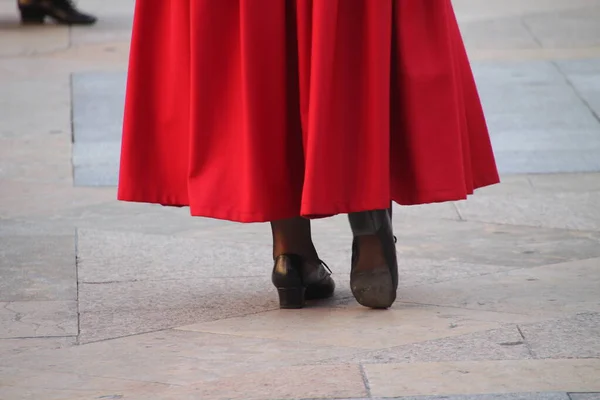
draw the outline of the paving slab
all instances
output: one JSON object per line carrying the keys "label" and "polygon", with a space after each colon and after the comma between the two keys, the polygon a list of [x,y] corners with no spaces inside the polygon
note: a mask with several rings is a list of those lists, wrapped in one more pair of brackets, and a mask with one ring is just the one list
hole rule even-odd
{"label": "paving slab", "polygon": [[83,194],[87,191],[94,193],[96,198],[101,200],[94,204],[80,204],[72,207],[55,210],[48,218],[22,219],[42,226],[54,224],[59,225],[63,223],[82,229],[129,232],[169,235],[184,232],[201,232],[209,234],[213,229],[229,226],[235,226],[235,224],[214,219],[204,218],[190,218],[189,208],[164,207],[154,204],[130,203],[116,201],[116,188],[95,188],[77,188],[76,193]]}
{"label": "paving slab", "polygon": [[600,192],[579,193],[573,192],[563,193],[536,193],[524,195],[520,194],[510,194],[503,196],[475,196],[466,202],[459,202],[455,204],[464,220],[477,221],[513,225],[522,225],[571,230],[577,230],[600,231]]}
{"label": "paving slab", "polygon": [[499,168],[502,173],[546,173],[592,171],[600,171],[600,163],[597,156],[600,146],[600,124],[590,105],[569,79],[563,75],[554,63],[546,61],[533,61],[531,62],[475,63],[474,67],[484,108],[486,112]]}
{"label": "paving slab", "polygon": [[462,309],[449,309],[441,307],[421,307],[399,303],[386,312],[374,313],[354,303],[337,308],[321,308],[305,309],[290,313],[285,310],[276,310],[247,316],[197,324],[176,328],[180,330],[279,340],[287,340],[311,344],[344,346],[359,349],[382,349],[443,338],[460,336],[465,334],[499,328],[502,323],[529,320],[528,316],[485,312]]}
{"label": "paving slab", "polygon": [[459,361],[510,360],[521,360],[534,358],[531,352],[521,335],[516,325],[508,325],[501,328],[471,333],[463,335],[421,342],[374,351],[355,354],[322,361],[325,364],[370,364]]}
{"label": "paving slab", "polygon": [[465,38],[465,43],[471,51],[479,49],[534,49],[540,47],[539,43],[527,28],[520,17],[504,17],[491,20],[475,21],[465,22],[461,27],[462,34]]}
{"label": "paving slab", "polygon": [[[70,40],[72,46],[79,46],[93,44],[101,44],[113,42],[127,42],[131,39],[132,19],[129,15],[133,13],[134,5],[133,1],[122,1],[123,4],[115,9],[111,9],[107,7],[102,7],[102,16],[94,28],[82,27],[74,26],[70,32]],[[86,7],[87,12],[91,12],[100,7]]]}
{"label": "paving slab", "polygon": [[69,47],[69,37],[68,28],[51,25],[33,26],[22,27],[19,22],[19,19],[15,5],[11,4],[10,12],[11,16],[3,14],[0,20],[0,29],[3,33],[0,36],[0,56],[4,57],[11,56],[29,56],[63,50]]}
{"label": "paving slab", "polygon": [[73,346],[77,344],[77,338],[75,334],[71,336],[57,337],[44,337],[20,339],[0,339],[0,354],[7,357],[15,355],[43,350],[56,349],[60,349]]}
{"label": "paving slab", "polygon": [[470,395],[431,396],[400,397],[398,398],[386,398],[386,400],[570,400],[568,393],[550,392],[544,392],[542,393],[514,393],[492,394]]}
{"label": "paving slab", "polygon": [[[413,282],[428,275],[433,278],[436,268],[448,268],[448,273],[459,272],[461,264],[473,267],[470,273],[481,274],[490,272],[489,265],[503,269],[507,267],[519,268],[544,265],[600,256],[600,234],[594,232],[569,230],[473,221],[457,221],[416,217],[403,213],[400,207],[394,211],[394,228],[398,241],[397,248],[399,255],[400,270],[405,272],[402,282]],[[336,273],[345,274],[349,272],[350,249],[352,239],[347,219],[344,215],[325,220],[312,222],[312,231],[315,244],[321,256]],[[178,233],[177,236],[200,238],[209,241],[214,240],[235,245],[252,243],[259,248],[267,244],[271,234],[267,224],[225,225],[219,229],[196,229],[192,231]],[[519,191],[519,195],[525,197],[532,196],[534,189],[530,187],[529,192]],[[488,197],[491,201],[502,197],[495,194],[501,185]],[[487,191],[482,191],[481,196],[489,196]],[[498,206],[498,213],[507,212]]]}
{"label": "paving slab", "polygon": [[458,18],[462,24],[466,24],[472,21],[488,21],[511,16],[523,16],[535,14],[542,14],[553,13],[571,10],[582,9],[586,10],[592,7],[596,7],[600,4],[598,0],[575,0],[567,2],[560,0],[536,0],[532,1],[514,0],[504,0],[500,2],[489,2],[483,3],[477,0],[453,0],[453,4]]}
{"label": "paving slab", "polygon": [[97,186],[115,186],[118,178],[118,171],[126,75],[122,73],[82,73],[74,75],[72,80],[73,90],[73,120],[74,146],[73,150],[74,180],[76,185]]}
{"label": "paving slab", "polygon": [[537,191],[543,191],[548,192],[552,191],[565,192],[585,192],[600,191],[600,173],[591,173],[589,174],[562,174],[558,175],[552,174],[539,174],[527,176],[529,181],[530,181],[533,188]]}
{"label": "paving slab", "polygon": [[76,301],[16,301],[14,302],[0,302],[0,339],[5,338],[55,337],[73,336],[78,334],[77,307]]}
{"label": "paving slab", "polygon": [[311,398],[315,397],[342,398],[364,396],[368,394],[363,382],[363,378],[358,365],[337,365],[335,366],[313,366],[282,368],[262,373],[251,372],[234,378],[220,380],[204,384],[198,388],[198,398],[206,399],[259,400],[265,399],[265,392],[267,398],[276,399]]}
{"label": "paving slab", "polygon": [[524,315],[555,317],[579,313],[600,311],[597,293],[600,282],[597,272],[600,259],[592,259],[511,271],[429,285],[405,288],[399,295],[402,300],[408,302],[504,312],[526,314]]}
{"label": "paving slab", "polygon": [[536,358],[600,358],[600,313],[584,313],[568,318],[541,322],[536,324],[526,324],[520,326],[520,332],[524,335],[524,339],[532,351]]}
{"label": "paving slab", "polygon": [[175,280],[236,277],[266,277],[272,266],[272,247],[266,244],[258,245],[251,243],[230,243],[217,240],[209,240],[202,238],[184,238],[166,235],[153,235],[134,233],[79,229],[78,234],[79,279],[82,284],[99,284],[113,282],[125,282],[155,280]]}
{"label": "paving slab", "polygon": [[267,276],[259,278],[217,278],[122,282],[99,284],[80,284],[79,293],[79,307],[82,314],[80,323],[81,329],[81,341],[86,342],[158,330],[189,324],[198,321],[207,321],[256,313],[278,308],[277,297]]}
{"label": "paving slab", "polygon": [[8,137],[0,138],[0,179],[40,183],[72,183],[72,170],[70,164],[71,143],[67,132],[56,130],[40,136]]}
{"label": "paving slab", "polygon": [[526,392],[568,392],[578,388],[582,391],[597,391],[600,383],[597,378],[600,371],[600,360],[590,359],[588,360],[521,360],[425,363],[397,364],[368,364],[364,366],[373,397],[391,397],[429,395],[477,394],[492,393],[496,394]]}
{"label": "paving slab", "polygon": [[[311,360],[318,360],[347,354],[356,350],[338,346],[328,346],[310,345],[288,341],[277,341],[193,332],[167,330],[165,331],[133,336],[57,350],[49,350],[7,357],[0,361],[0,365],[13,366],[18,365],[22,370],[63,372],[117,379],[122,379],[178,385],[192,385],[229,378],[239,378],[251,372],[265,372],[307,363]],[[325,366],[328,371],[332,367]]]}
{"label": "paving slab", "polygon": [[598,393],[569,393],[569,396],[571,400],[600,400],[600,392],[596,392]]}
{"label": "paving slab", "polygon": [[1,191],[0,192],[0,218],[21,218],[54,217],[63,213],[68,213],[73,208],[104,203],[108,200],[112,201],[114,197],[104,197],[105,193],[93,189],[85,188],[81,190],[75,190],[69,183],[39,183],[16,180],[0,180]]}
{"label": "paving slab", "polygon": [[14,236],[2,237],[0,251],[0,301],[10,302],[17,301],[70,300],[76,302],[77,296],[75,241],[75,234],[63,236]]}
{"label": "paving slab", "polygon": [[[0,133],[0,138],[23,138],[27,136],[37,137],[56,134],[58,132],[63,135],[70,136],[70,87],[69,78],[64,76],[49,80],[14,80],[0,82],[0,92],[7,93],[7,96],[0,96],[0,118],[2,122]],[[35,111],[36,118],[30,118],[23,114],[24,109],[29,113]],[[56,153],[57,157],[68,154]]]}
{"label": "paving slab", "polygon": [[[214,237],[209,233],[205,236],[191,238],[166,235],[154,235],[108,231],[78,230],[78,253],[79,279],[81,284],[93,284],[168,280],[174,283],[180,280],[191,279],[201,280],[206,278],[251,277],[267,279],[272,267],[272,247],[264,243],[268,238],[267,233],[256,243],[245,243],[240,237],[228,242],[227,237],[234,237],[237,233],[235,228],[231,231],[212,230]],[[435,253],[424,250],[421,254],[409,248],[415,254],[407,254],[399,259],[399,270],[401,286],[411,286],[445,281],[513,269],[511,265],[501,265],[503,260],[499,259],[490,264],[472,263],[463,260],[438,258]],[[331,244],[320,253],[334,273],[335,279],[348,279],[350,270],[349,238],[338,245]],[[569,244],[580,251],[588,244],[597,248],[597,242],[578,238],[571,240],[565,239]],[[560,258],[544,257],[544,261],[560,262]],[[530,265],[539,265],[532,260],[536,257],[530,256]],[[426,255],[433,258],[418,257],[414,255]],[[525,266],[526,262],[519,262],[518,266]],[[551,241],[547,248],[554,246]],[[464,253],[471,251],[465,247]]]}
{"label": "paving slab", "polygon": [[0,368],[0,375],[2,379],[0,386],[0,398],[13,400],[30,399],[58,400],[73,399],[129,399],[139,395],[150,396],[154,392],[169,386],[161,384],[148,382],[140,382],[124,378],[118,378],[112,379],[86,375],[78,373],[64,373],[52,371],[45,371],[35,370],[33,375],[30,371],[13,368]]}
{"label": "paving slab", "polygon": [[562,73],[568,76],[574,76],[582,75],[593,76],[600,72],[600,59],[581,59],[579,60],[556,60],[554,63],[559,69]]}
{"label": "paving slab", "polygon": [[600,7],[597,3],[589,2],[589,7],[556,12],[537,13],[532,15],[525,16],[523,20],[531,32],[543,47],[550,47],[595,46],[600,45],[600,28],[597,23],[600,18]]}
{"label": "paving slab", "polygon": [[113,141],[120,142],[121,135],[126,78],[126,74],[122,72],[111,73],[107,72],[99,73],[90,72],[86,73],[75,73],[72,77],[73,121],[74,139],[75,143],[101,143]]}

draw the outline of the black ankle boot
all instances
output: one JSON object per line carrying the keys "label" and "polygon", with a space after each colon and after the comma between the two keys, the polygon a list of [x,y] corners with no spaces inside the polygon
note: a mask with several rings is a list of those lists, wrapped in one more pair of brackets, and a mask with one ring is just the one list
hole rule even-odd
{"label": "black ankle boot", "polygon": [[[349,219],[354,238],[352,248],[352,264],[350,284],[352,292],[356,300],[363,306],[374,308],[388,308],[395,302],[398,283],[398,270],[395,243],[390,215],[390,210],[376,210],[349,214]],[[356,266],[361,256],[358,241],[359,236],[376,236],[380,242],[386,265],[373,266],[376,268],[365,270],[357,270]]]}
{"label": "black ankle boot", "polygon": [[331,271],[321,260],[319,265],[315,267],[308,265],[305,259],[299,255],[291,254],[284,254],[276,257],[272,275],[272,281],[278,292],[280,303],[280,308],[285,309],[293,309],[302,308],[307,300],[328,298],[333,295],[335,288],[335,284],[331,276]]}
{"label": "black ankle boot", "polygon": [[19,0],[18,4],[21,15],[21,21],[25,24],[42,24],[47,16],[53,19],[60,24],[75,25],[89,25],[94,24],[98,19],[94,16],[83,13],[77,10],[72,0]]}

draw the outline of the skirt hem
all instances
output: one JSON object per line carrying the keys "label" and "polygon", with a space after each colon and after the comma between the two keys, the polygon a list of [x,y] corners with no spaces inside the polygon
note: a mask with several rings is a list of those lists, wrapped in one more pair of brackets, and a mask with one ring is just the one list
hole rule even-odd
{"label": "skirt hem", "polygon": [[408,197],[392,197],[387,201],[380,204],[337,203],[322,209],[307,209],[303,206],[301,210],[287,210],[273,211],[268,214],[247,212],[229,208],[192,204],[186,200],[180,199],[175,196],[163,196],[140,194],[119,194],[118,200],[126,202],[158,204],[167,207],[190,207],[190,214],[194,217],[202,217],[244,223],[256,223],[267,222],[301,216],[308,219],[318,219],[325,218],[340,214],[387,208],[388,201],[393,201],[402,206],[409,206],[465,200],[468,196],[473,194],[474,190],[493,185],[499,183],[499,179],[482,183],[472,190],[460,193],[454,190],[425,192],[415,193]]}

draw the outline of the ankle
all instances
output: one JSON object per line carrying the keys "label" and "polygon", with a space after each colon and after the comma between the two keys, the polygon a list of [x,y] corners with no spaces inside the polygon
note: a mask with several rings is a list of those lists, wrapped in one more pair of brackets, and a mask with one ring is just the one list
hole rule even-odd
{"label": "ankle", "polygon": [[377,235],[365,235],[356,238],[357,242],[359,256],[354,267],[357,270],[371,270],[387,264],[381,242]]}
{"label": "ankle", "polygon": [[318,262],[319,257],[315,249],[309,249],[301,248],[290,246],[291,247],[279,248],[274,248],[273,253],[273,258],[276,259],[279,255],[290,254],[297,255],[301,257],[308,262]]}

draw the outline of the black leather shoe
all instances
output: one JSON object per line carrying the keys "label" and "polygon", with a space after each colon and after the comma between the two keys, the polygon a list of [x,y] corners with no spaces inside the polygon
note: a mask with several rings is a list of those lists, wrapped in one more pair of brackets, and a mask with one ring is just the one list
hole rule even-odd
{"label": "black leather shoe", "polygon": [[[388,308],[395,302],[398,283],[398,269],[395,242],[389,210],[374,210],[349,214],[349,219],[354,238],[352,248],[352,261],[350,283],[352,292],[355,298],[361,305],[372,308]],[[361,257],[360,250],[357,238],[361,236],[372,236],[377,237],[380,242],[386,264],[374,266],[374,268],[357,270],[356,266]]]}
{"label": "black leather shoe", "polygon": [[23,24],[40,24],[44,23],[45,17],[50,17],[60,24],[75,25],[89,25],[94,24],[98,19],[94,16],[83,13],[77,10],[72,0],[20,0],[18,4],[21,15],[21,20]]}
{"label": "black leather shoe", "polygon": [[333,295],[335,288],[335,284],[331,276],[331,270],[320,260],[318,265],[310,265],[303,257],[293,254],[284,254],[276,257],[272,275],[272,281],[278,292],[280,303],[280,308],[285,309],[296,309],[301,308],[305,305],[305,300],[322,299],[327,298]]}

